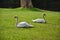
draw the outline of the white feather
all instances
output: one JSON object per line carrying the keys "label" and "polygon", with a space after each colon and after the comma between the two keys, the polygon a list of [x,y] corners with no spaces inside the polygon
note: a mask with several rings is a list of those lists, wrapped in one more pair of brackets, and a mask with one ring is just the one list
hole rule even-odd
{"label": "white feather", "polygon": [[34,25],[31,25],[26,22],[21,22],[17,24],[17,27],[32,27]]}
{"label": "white feather", "polygon": [[43,19],[36,19],[31,21],[39,23],[45,23],[45,20]]}

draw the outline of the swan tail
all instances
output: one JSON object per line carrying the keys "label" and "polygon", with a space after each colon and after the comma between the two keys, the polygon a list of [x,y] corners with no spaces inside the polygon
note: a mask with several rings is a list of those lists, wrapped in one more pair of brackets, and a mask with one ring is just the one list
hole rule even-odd
{"label": "swan tail", "polygon": [[31,20],[34,22],[35,22],[35,20]]}

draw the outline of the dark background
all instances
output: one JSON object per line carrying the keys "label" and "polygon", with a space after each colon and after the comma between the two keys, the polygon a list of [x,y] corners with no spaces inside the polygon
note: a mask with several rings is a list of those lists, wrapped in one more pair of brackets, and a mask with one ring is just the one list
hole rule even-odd
{"label": "dark background", "polygon": [[[48,10],[59,11],[60,11],[60,0],[32,0],[33,6],[37,8]],[[15,8],[20,7],[20,0],[0,0],[0,8]]]}
{"label": "dark background", "polygon": [[0,0],[0,8],[15,8],[20,6],[20,0]]}

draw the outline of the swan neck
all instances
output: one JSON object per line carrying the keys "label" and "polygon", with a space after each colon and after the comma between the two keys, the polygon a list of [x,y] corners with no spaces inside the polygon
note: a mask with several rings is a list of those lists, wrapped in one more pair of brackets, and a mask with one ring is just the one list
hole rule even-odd
{"label": "swan neck", "polygon": [[44,15],[43,18],[45,21],[46,24],[46,19]]}
{"label": "swan neck", "polygon": [[44,21],[45,20],[45,16],[43,16]]}
{"label": "swan neck", "polygon": [[16,18],[16,27],[18,23],[18,18]]}

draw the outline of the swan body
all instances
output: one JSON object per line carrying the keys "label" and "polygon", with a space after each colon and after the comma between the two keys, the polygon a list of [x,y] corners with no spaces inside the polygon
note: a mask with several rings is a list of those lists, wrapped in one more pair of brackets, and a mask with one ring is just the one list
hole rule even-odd
{"label": "swan body", "polygon": [[46,23],[46,19],[45,18],[46,14],[44,12],[42,16],[43,18],[42,19],[38,18],[39,19],[32,20],[33,22],[42,23]]}
{"label": "swan body", "polygon": [[34,25],[31,25],[26,22],[21,22],[17,24],[17,27],[32,27]]}
{"label": "swan body", "polygon": [[39,23],[45,23],[45,20],[43,19],[36,19],[31,21]]}
{"label": "swan body", "polygon": [[19,27],[31,27],[34,26],[24,21],[19,23],[18,22],[18,17],[17,16],[13,17],[16,19],[16,26]]}

